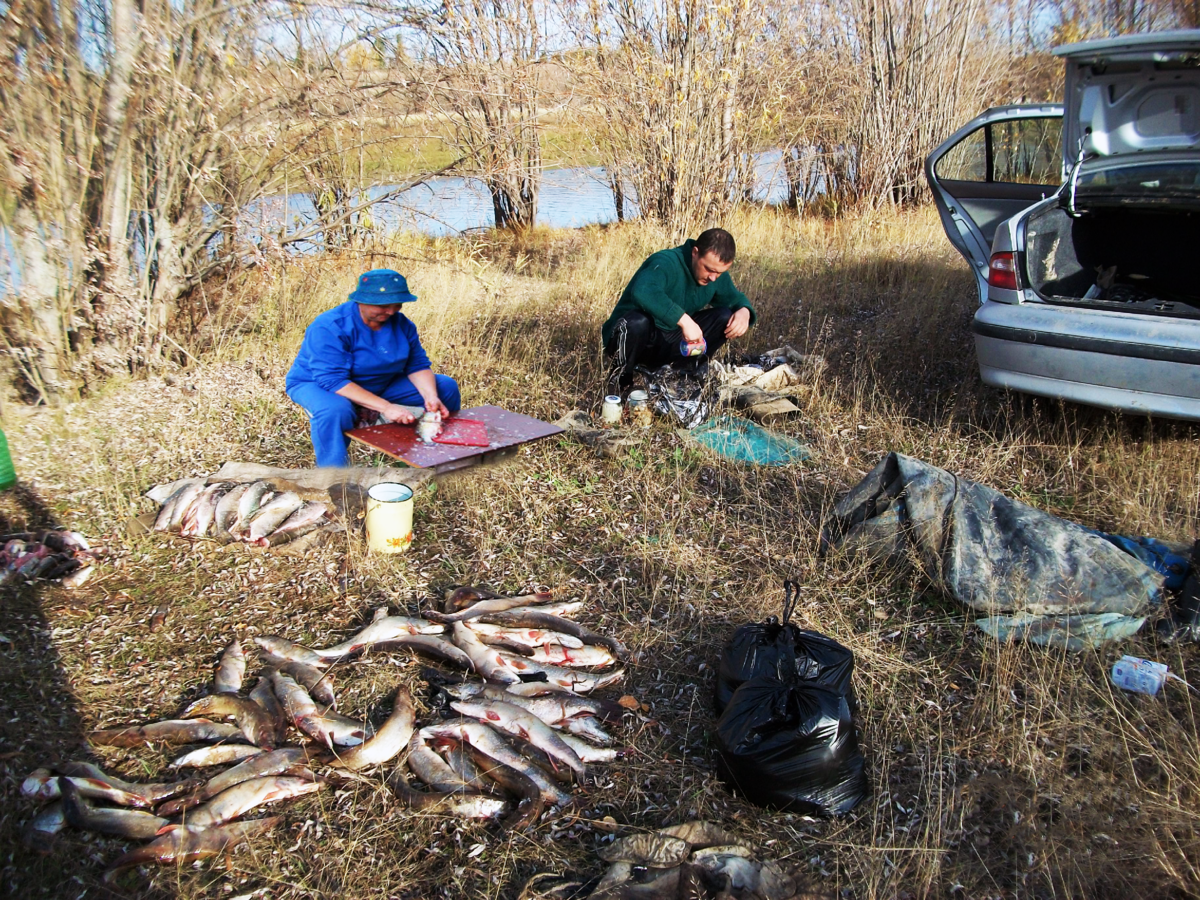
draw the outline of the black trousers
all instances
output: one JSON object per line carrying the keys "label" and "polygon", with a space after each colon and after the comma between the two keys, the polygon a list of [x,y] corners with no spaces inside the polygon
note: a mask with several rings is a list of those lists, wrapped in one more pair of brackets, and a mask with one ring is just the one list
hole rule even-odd
{"label": "black trousers", "polygon": [[724,307],[710,307],[690,315],[703,332],[706,345],[705,355],[695,357],[685,357],[681,355],[679,346],[684,337],[678,327],[669,331],[659,329],[650,316],[638,311],[627,313],[617,323],[604,352],[613,359],[607,385],[610,393],[623,393],[631,385],[636,367],[640,366],[651,369],[671,364],[687,369],[695,368],[718,351],[726,342],[725,329],[734,311]]}

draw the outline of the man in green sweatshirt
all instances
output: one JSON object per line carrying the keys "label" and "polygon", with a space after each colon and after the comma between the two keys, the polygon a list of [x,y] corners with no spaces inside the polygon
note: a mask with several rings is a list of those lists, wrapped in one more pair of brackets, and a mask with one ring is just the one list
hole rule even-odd
{"label": "man in green sweatshirt", "polygon": [[[742,337],[757,317],[746,296],[735,287],[728,272],[735,258],[736,246],[733,237],[724,229],[710,228],[681,246],[653,253],[640,267],[623,292],[612,314],[601,329],[606,354],[613,360],[608,389],[610,393],[624,393],[631,385],[636,367],[657,368],[667,363],[693,369],[711,357],[728,340]],[[680,344],[686,340],[694,352],[704,348],[700,355],[684,356]]]}

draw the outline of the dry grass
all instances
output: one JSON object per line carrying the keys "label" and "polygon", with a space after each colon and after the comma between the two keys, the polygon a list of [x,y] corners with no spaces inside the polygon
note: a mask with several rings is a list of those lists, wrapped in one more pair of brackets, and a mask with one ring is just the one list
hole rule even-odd
{"label": "dry grass", "polygon": [[[757,304],[761,322],[745,345],[758,352],[785,342],[825,357],[829,366],[813,379],[804,415],[786,429],[815,449],[812,463],[782,470],[739,468],[685,446],[668,427],[655,427],[624,457],[610,461],[566,440],[535,443],[507,465],[451,476],[418,499],[414,550],[396,559],[370,559],[352,537],[303,559],[123,533],[123,519],[150,506],[139,494],[154,482],[213,470],[228,458],[296,466],[311,461],[303,415],[283,396],[283,377],[308,319],[342,298],[360,270],[387,263],[405,272],[422,301],[410,308],[437,368],[459,376],[467,405],[492,402],[552,420],[573,406],[598,411],[602,386],[596,333],[624,281],[662,236],[639,226],[462,243],[406,239],[373,258],[275,263],[211,297],[212,314],[193,337],[194,363],[170,377],[115,384],[63,411],[8,409],[5,429],[29,492],[4,497],[9,525],[55,519],[99,538],[112,550],[102,576],[74,594],[52,587],[8,591],[0,604],[0,765],[5,773],[0,833],[11,848],[30,807],[15,794],[19,779],[41,762],[92,755],[133,777],[162,762],[151,754],[90,751],[81,735],[92,727],[167,716],[198,690],[229,633],[278,632],[302,641],[344,635],[376,604],[411,607],[454,581],[483,582],[506,592],[537,584],[594,597],[587,623],[616,633],[638,655],[626,687],[652,708],[624,737],[639,753],[599,773],[574,813],[519,836],[396,810],[383,791],[329,792],[286,808],[287,831],[225,861],[124,877],[121,897],[515,897],[536,872],[583,880],[598,874],[599,819],[648,828],[697,816],[716,818],[796,867],[817,886],[846,897],[1188,897],[1200,892],[1198,709],[1177,684],[1158,699],[1113,693],[1104,674],[1122,651],[1164,660],[1185,678],[1200,670],[1196,648],[1160,646],[1149,636],[1103,652],[1076,654],[979,642],[965,623],[971,618],[913,574],[870,571],[816,554],[824,511],[889,449],[912,454],[1092,527],[1190,541],[1200,530],[1200,429],[1003,396],[979,386],[968,327],[974,288],[931,211],[830,222],[753,212],[730,224],[742,248],[733,275]],[[852,647],[874,799],[843,820],[823,821],[756,810],[728,794],[713,775],[711,678],[718,647],[736,625],[778,611],[785,577],[802,584],[802,622]],[[96,878],[120,842],[70,833],[49,859],[5,850],[0,881],[12,896],[111,896]],[[417,663],[380,655],[336,674],[346,708],[381,715],[384,693],[400,679],[415,685]],[[172,603],[165,630],[146,630],[152,608]]]}

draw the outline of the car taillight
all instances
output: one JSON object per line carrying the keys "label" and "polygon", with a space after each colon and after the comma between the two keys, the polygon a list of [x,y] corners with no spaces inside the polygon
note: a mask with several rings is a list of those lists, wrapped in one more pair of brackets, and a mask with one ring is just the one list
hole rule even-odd
{"label": "car taillight", "polygon": [[994,287],[1010,290],[1018,290],[1019,286],[1016,268],[1015,254],[1011,252],[998,252],[991,256],[989,265],[988,284]]}

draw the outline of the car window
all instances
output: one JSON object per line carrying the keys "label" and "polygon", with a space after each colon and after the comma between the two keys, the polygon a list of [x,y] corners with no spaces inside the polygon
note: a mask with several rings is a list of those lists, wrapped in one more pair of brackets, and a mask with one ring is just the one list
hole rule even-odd
{"label": "car window", "polygon": [[1038,117],[997,122],[982,126],[968,134],[943,155],[934,166],[938,179],[959,181],[1056,185],[1061,182],[1061,147],[1062,117]]}
{"label": "car window", "polygon": [[1062,119],[1057,117],[1015,120],[995,123],[989,126],[992,134],[993,160],[993,181],[1000,182],[1052,185],[1061,182],[1061,155]]}
{"label": "car window", "polygon": [[977,182],[988,181],[986,125],[967,135],[943,155],[935,164],[935,174],[939,179]]}

